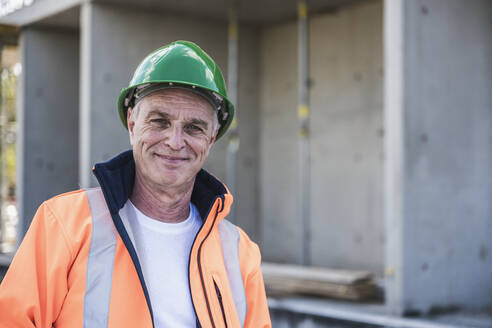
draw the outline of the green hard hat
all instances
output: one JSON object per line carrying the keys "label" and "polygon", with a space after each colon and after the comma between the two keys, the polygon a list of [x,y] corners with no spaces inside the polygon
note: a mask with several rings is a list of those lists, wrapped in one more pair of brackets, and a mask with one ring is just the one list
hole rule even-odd
{"label": "green hard hat", "polygon": [[127,126],[127,109],[134,106],[136,96],[140,90],[171,88],[188,88],[210,99],[216,110],[220,127],[217,135],[217,139],[223,135],[231,123],[234,116],[234,106],[228,99],[224,80],[221,70],[211,57],[207,54],[195,43],[187,41],[175,41],[152,52],[138,66],[128,86],[121,91],[118,100],[118,107],[120,118],[126,128]]}

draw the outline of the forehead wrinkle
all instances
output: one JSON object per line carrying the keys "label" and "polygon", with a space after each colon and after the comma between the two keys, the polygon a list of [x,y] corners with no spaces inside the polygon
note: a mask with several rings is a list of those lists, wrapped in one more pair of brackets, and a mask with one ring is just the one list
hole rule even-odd
{"label": "forehead wrinkle", "polygon": [[158,110],[159,109],[152,109],[147,113],[147,117],[151,116],[152,115],[157,115],[162,117],[171,118],[173,116],[166,112]]}
{"label": "forehead wrinkle", "polygon": [[205,100],[202,102],[196,102],[188,101],[180,97],[171,98],[169,97],[164,97],[160,95],[155,95],[155,97],[150,97],[154,95],[149,95],[147,99],[143,98],[142,102],[144,106],[149,108],[149,111],[155,110],[162,111],[172,110],[179,109],[184,111],[189,110],[205,110],[208,114],[212,115],[216,115],[216,114],[212,106]]}

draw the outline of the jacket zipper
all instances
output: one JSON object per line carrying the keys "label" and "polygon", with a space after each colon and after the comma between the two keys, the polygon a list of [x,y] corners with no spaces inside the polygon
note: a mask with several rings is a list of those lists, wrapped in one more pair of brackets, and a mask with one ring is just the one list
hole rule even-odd
{"label": "jacket zipper", "polygon": [[214,284],[217,295],[219,302],[223,318],[224,322],[225,328],[227,328],[227,323],[224,308],[222,297],[220,290],[215,280],[214,279]]}
{"label": "jacket zipper", "polygon": [[205,286],[204,277],[202,268],[201,263],[201,249],[206,239],[207,239],[211,232],[214,226],[219,213],[223,210],[223,202],[224,200],[222,195],[220,198],[220,208],[216,213],[210,229],[205,237],[200,244],[198,251],[197,257],[197,261],[203,290],[206,302],[208,312],[212,326],[214,328],[216,327],[214,322],[210,305],[210,302],[208,298]]}

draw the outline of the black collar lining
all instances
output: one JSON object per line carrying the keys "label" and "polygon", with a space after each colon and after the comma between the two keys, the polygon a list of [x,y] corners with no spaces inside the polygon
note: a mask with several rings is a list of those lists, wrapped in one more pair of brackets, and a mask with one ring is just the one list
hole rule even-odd
{"label": "black collar lining", "polygon": [[[108,196],[108,206],[112,214],[117,213],[124,205],[129,198],[133,189],[135,174],[135,165],[132,151],[128,150],[120,154],[114,158],[106,162],[96,164],[94,168],[94,172],[101,185],[105,186],[104,194]],[[194,187],[191,198],[192,203],[196,206],[203,220],[205,220],[210,208],[218,197],[222,197],[227,194],[227,190],[221,182],[204,170],[203,169],[197,174]]]}

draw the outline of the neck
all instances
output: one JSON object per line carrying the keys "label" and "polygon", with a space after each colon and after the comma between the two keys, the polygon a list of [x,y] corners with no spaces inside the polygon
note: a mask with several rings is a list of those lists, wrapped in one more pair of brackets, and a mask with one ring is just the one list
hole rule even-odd
{"label": "neck", "polygon": [[142,178],[137,171],[135,178],[134,188],[130,197],[131,202],[143,213],[147,216],[162,222],[169,223],[178,223],[187,219],[190,212],[189,206],[194,183],[194,180],[187,186],[179,188],[171,188],[161,189],[145,184]]}

